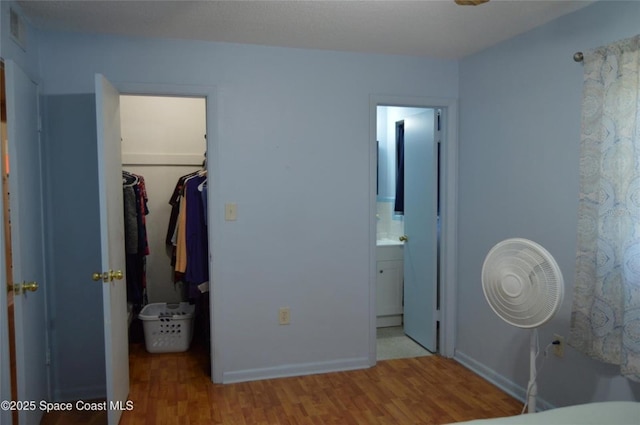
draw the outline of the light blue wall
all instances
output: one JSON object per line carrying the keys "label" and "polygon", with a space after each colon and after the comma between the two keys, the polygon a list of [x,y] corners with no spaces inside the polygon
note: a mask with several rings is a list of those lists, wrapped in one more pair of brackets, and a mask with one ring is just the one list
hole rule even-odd
{"label": "light blue wall", "polygon": [[51,382],[53,401],[103,398],[106,393],[106,380],[105,369],[103,312],[101,283],[91,281],[91,274],[100,269],[100,263],[96,264],[96,258],[100,259],[99,222],[98,180],[95,165],[97,154],[97,145],[85,142],[96,138],[96,118],[95,95],[58,95],[44,96],[42,104],[45,118],[44,127],[47,140],[43,154],[46,160],[45,183],[50,273],[48,278],[55,290],[49,291],[49,307],[51,359]]}
{"label": "light blue wall", "polygon": [[[575,51],[583,51],[639,33],[640,2],[600,2],[461,61],[460,70],[459,245],[457,357],[518,394],[528,379],[528,350],[529,332],[512,327],[501,321],[489,308],[482,293],[480,278],[482,263],[487,252],[496,242],[509,237],[525,237],[536,241],[546,247],[558,262],[566,282],[565,300],[558,315],[541,329],[540,342],[543,348],[555,333],[568,336],[573,287],[577,228],[577,209],[582,65],[571,60]],[[564,358],[549,357],[539,377],[539,396],[550,404],[558,406],[601,400],[640,400],[640,386],[618,376],[618,369],[589,359],[568,347]]]}
{"label": "light blue wall", "polygon": [[[640,3],[602,2],[461,61],[459,76],[457,63],[398,56],[381,56],[172,40],[155,40],[47,32],[40,39],[43,88],[51,106],[55,95],[70,103],[67,117],[80,119],[85,115],[74,110],[93,95],[93,74],[99,71],[115,82],[215,86],[218,98],[217,144],[215,205],[212,209],[214,277],[220,309],[219,356],[227,380],[363,365],[368,354],[369,180],[369,94],[441,97],[457,97],[460,89],[459,246],[458,358],[517,393],[528,378],[528,333],[505,325],[488,307],[480,290],[480,267],[488,249],[502,238],[517,236],[532,238],[551,250],[566,277],[568,291],[560,314],[541,330],[542,345],[556,332],[568,336],[575,250],[579,129],[582,67],[571,60],[572,53],[636,34]],[[555,405],[614,399],[640,399],[639,386],[617,376],[616,368],[594,362],[568,347],[564,360],[549,357],[539,379],[541,398]],[[61,149],[90,170],[95,163],[91,137],[54,138]],[[224,222],[221,218],[223,202],[238,202],[238,222]],[[277,326],[277,308],[291,306],[291,326]],[[51,173],[62,176],[64,163],[51,154],[47,158]],[[66,330],[77,322],[59,313],[53,326]],[[24,67],[38,71],[37,59],[14,53]],[[73,370],[72,365],[60,365],[59,374]],[[78,199],[67,206],[72,209],[85,205]],[[83,314],[100,315],[87,306]]]}
{"label": "light blue wall", "polygon": [[[13,60],[28,75],[34,80],[38,82],[39,72],[39,59],[38,52],[39,32],[32,27],[24,16],[20,7],[14,1],[0,1],[0,57],[6,60]],[[14,42],[10,35],[9,29],[10,11],[12,7],[23,19],[27,34],[27,43],[24,49]]]}
{"label": "light blue wall", "polygon": [[[370,164],[369,103],[370,94],[456,98],[458,94],[458,63],[400,56],[385,56],[187,41],[125,38],[81,34],[46,32],[42,39],[43,85],[46,95],[92,94],[94,73],[99,72],[116,83],[179,84],[216,87],[218,117],[217,128],[207,130],[214,135],[217,158],[210,158],[214,181],[211,223],[214,235],[212,246],[215,307],[216,353],[225,381],[367,366],[369,353],[370,203],[369,168]],[[237,202],[238,221],[222,221],[224,202]],[[278,307],[291,307],[291,325],[278,326]],[[86,161],[91,167],[96,159],[87,153],[73,156],[73,161]],[[72,146],[78,143],[95,144],[94,138],[57,141]],[[56,322],[59,328],[73,326],[70,319]],[[81,208],[85,202],[80,198],[68,208]],[[54,170],[66,165],[49,161]]]}
{"label": "light blue wall", "polygon": [[[97,220],[98,206],[95,167],[96,148],[94,144],[81,143],[88,138],[95,138],[95,99],[93,95],[78,96],[47,96],[39,99],[43,120],[43,131],[41,143],[44,158],[45,224],[47,247],[47,277],[42,286],[47,289],[48,337],[51,357],[50,377],[51,393],[54,400],[69,400],[104,397],[106,386],[103,327],[98,318],[102,311],[101,285],[87,285],[87,278],[94,270],[93,257],[99,256],[99,245],[95,237],[99,232]],[[13,8],[21,14],[21,8],[13,2],[1,1],[0,6],[0,58],[12,60],[35,81],[41,85],[39,59],[39,33],[24,17],[27,33],[27,43],[25,49],[17,45],[9,36],[9,9]],[[0,319],[3,323],[7,318],[0,314]],[[7,388],[3,380],[2,393]],[[94,158],[93,163],[86,158]]]}

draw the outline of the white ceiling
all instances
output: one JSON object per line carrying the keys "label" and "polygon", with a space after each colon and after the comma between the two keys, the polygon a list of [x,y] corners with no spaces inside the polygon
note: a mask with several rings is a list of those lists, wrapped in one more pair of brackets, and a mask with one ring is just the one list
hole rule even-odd
{"label": "white ceiling", "polygon": [[451,0],[424,0],[414,1],[392,0],[365,1],[361,0],[259,1],[234,0],[123,1],[78,0],[68,1],[49,0],[43,1],[23,0],[18,2],[30,21],[40,28],[139,36],[202,40],[317,49],[425,56],[446,59],[458,59],[481,50],[592,3],[592,1],[542,0],[493,0],[480,6],[458,6]]}

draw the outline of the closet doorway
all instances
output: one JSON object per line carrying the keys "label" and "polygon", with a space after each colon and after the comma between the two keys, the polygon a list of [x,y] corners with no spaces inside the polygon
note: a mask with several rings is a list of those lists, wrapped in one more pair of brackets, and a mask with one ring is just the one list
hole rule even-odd
{"label": "closet doorway", "polygon": [[[142,350],[144,343],[143,323],[137,317],[143,305],[161,303],[196,302],[196,316],[193,322],[193,339],[191,346],[197,345],[200,350],[210,345],[209,328],[209,294],[198,291],[194,298],[193,283],[188,283],[174,270],[172,257],[175,253],[172,241],[173,232],[170,223],[174,208],[172,202],[178,182],[182,177],[195,173],[206,173],[206,148],[207,118],[205,97],[190,97],[120,94],[120,111],[122,166],[123,172],[143,178],[146,195],[146,207],[149,214],[144,214],[147,252],[139,252],[135,255],[127,254],[129,329],[131,353]],[[143,274],[136,273],[142,264]],[[206,237],[206,227],[201,230]],[[130,296],[137,293],[135,299]]]}

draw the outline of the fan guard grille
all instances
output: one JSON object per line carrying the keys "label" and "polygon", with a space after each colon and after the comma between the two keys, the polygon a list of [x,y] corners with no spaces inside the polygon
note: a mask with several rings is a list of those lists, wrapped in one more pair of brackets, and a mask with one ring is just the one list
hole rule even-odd
{"label": "fan guard grille", "polygon": [[561,272],[557,264],[549,252],[535,242],[520,238],[514,238],[505,240],[497,244],[490,250],[485,259],[482,270],[482,285],[484,294],[494,312],[504,320],[512,325],[523,328],[532,328],[540,326],[550,320],[562,303],[564,292],[564,284]]}

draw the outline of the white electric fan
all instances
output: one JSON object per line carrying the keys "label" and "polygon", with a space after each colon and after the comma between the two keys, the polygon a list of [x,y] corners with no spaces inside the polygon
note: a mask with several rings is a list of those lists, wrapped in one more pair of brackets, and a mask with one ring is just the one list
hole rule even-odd
{"label": "white electric fan", "polygon": [[485,259],[482,270],[482,285],[484,294],[493,311],[506,322],[517,327],[531,329],[530,352],[530,379],[527,392],[528,413],[536,412],[537,387],[536,382],[537,328],[551,319],[561,305],[564,294],[564,284],[561,271],[551,254],[540,245],[530,240],[519,238],[511,238],[498,243],[490,250]]}

